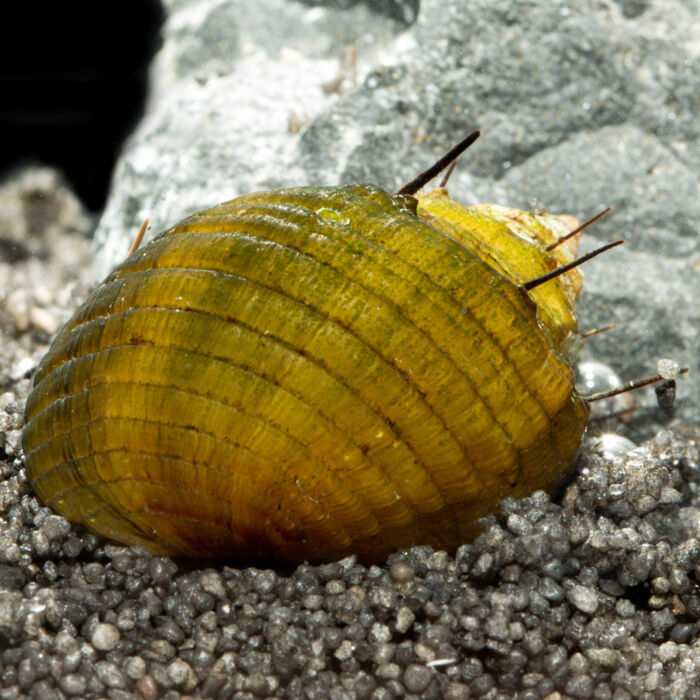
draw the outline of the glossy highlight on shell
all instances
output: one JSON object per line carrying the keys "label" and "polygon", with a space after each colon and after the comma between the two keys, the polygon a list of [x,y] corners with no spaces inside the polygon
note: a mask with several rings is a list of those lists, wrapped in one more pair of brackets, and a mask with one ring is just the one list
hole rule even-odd
{"label": "glossy highlight on shell", "polygon": [[496,510],[500,498],[553,489],[570,468],[586,426],[587,406],[575,390],[571,361],[578,337],[573,306],[582,281],[576,269],[529,292],[520,283],[574,259],[573,247],[545,248],[576,225],[565,217],[531,214],[494,206],[462,207],[439,189],[423,195],[390,194],[373,185],[283,189],[244,196],[195,214],[164,232],[129,257],[97,289],[60,332],[36,373],[23,436],[29,479],[42,501],[67,517],[119,542],[143,545],[154,553],[292,562],[329,560],[354,553],[366,561],[378,561],[395,549],[421,542],[449,550],[479,533],[478,519]]}

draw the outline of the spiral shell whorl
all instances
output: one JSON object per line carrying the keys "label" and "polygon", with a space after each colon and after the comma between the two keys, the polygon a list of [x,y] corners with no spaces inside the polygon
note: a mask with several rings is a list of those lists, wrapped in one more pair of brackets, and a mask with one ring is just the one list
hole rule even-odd
{"label": "spiral shell whorl", "polygon": [[586,407],[574,392],[571,368],[527,293],[452,236],[422,221],[414,197],[389,194],[371,185],[340,188],[300,188],[250,194],[196,214],[163,233],[124,262],[67,323],[38,369],[28,405],[24,441],[29,478],[43,501],[68,517],[119,541],[142,544],[157,553],[298,561],[332,559],[352,552],[373,561],[412,541],[449,549],[477,534],[477,519],[494,510],[500,497],[553,488],[572,462],[586,424]]}

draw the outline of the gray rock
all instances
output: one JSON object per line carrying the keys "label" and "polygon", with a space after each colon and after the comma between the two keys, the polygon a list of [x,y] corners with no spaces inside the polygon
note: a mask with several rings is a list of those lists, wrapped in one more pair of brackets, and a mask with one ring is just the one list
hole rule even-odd
{"label": "gray rock", "polygon": [[130,143],[115,173],[113,190],[96,236],[100,276],[124,257],[143,219],[150,216],[153,231],[160,230],[190,212],[246,192],[291,184],[303,184],[307,179],[298,156],[299,130],[340,99],[340,94],[352,88],[379,60],[383,49],[406,25],[374,13],[361,4],[348,9],[311,8],[286,0],[265,0],[252,4],[243,0],[208,0],[195,6],[170,1],[164,32],[164,45],[153,66],[150,109]]}
{"label": "gray rock", "polygon": [[[696,350],[700,308],[697,291],[700,149],[697,95],[700,58],[692,49],[697,11],[684,0],[608,3],[599,7],[542,1],[515,8],[508,0],[423,0],[416,20],[410,27],[358,4],[350,8],[308,7],[284,0],[268,0],[252,5],[241,0],[208,0],[195,6],[171,1],[162,50],[155,61],[150,108],[119,162],[110,199],[96,235],[99,276],[123,259],[143,218],[150,217],[154,233],[193,211],[250,191],[285,185],[374,182],[393,190],[432,162],[468,130],[479,125],[485,134],[463,159],[450,183],[452,196],[465,203],[491,201],[527,209],[534,197],[552,211],[563,211],[583,219],[612,204],[617,211],[584,236],[582,250],[624,236],[629,244],[586,266],[587,279],[579,306],[583,330],[617,322],[618,330],[591,339],[582,357],[610,363],[624,379],[649,374],[660,357],[671,357],[695,371],[678,382],[678,412],[688,420],[699,419],[700,357]],[[636,426],[636,436],[649,437],[664,421],[650,390],[637,399],[646,409]],[[405,18],[411,16],[411,3],[393,3]]]}

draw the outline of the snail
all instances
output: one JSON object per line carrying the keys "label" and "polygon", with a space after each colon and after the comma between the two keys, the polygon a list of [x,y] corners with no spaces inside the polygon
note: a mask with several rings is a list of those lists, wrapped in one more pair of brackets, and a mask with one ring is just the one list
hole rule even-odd
{"label": "snail", "polygon": [[577,224],[569,217],[528,213],[492,205],[465,207],[450,199],[443,185],[422,195],[418,190],[477,138],[476,131],[432,167],[394,195],[372,185],[291,188],[249,194],[191,215],[134,252],[99,286],[60,331],[37,369],[27,405],[23,442],[28,477],[40,500],[68,518],[119,542],[142,545],[155,554],[218,557],[239,560],[323,561],[353,553],[367,561],[378,561],[394,550],[417,542],[449,550],[479,533],[478,519],[496,510],[500,498],[554,489],[570,469],[588,423],[587,399],[576,392],[572,365],[579,343],[574,304],[582,282],[571,231]]}

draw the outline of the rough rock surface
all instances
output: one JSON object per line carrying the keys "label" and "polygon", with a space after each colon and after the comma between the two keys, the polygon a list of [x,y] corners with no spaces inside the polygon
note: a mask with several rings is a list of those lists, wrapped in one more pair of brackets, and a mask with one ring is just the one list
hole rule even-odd
{"label": "rough rock surface", "polygon": [[[700,417],[700,354],[697,350],[700,304],[697,295],[700,143],[700,14],[693,0],[609,0],[602,3],[550,1],[516,3],[506,0],[423,0],[416,17],[414,2],[379,3],[385,14],[372,13],[366,4],[266,0],[253,4],[238,0],[211,0],[195,3],[170,2],[164,46],[154,65],[152,106],[119,163],[108,208],[97,230],[99,276],[122,259],[142,219],[150,215],[153,233],[167,227],[189,212],[258,189],[301,184],[341,184],[367,180],[394,189],[423,169],[474,126],[484,129],[483,137],[462,160],[449,185],[452,196],[465,203],[494,202],[527,209],[534,198],[548,208],[585,219],[611,204],[616,212],[587,233],[581,245],[583,251],[623,236],[628,244],[586,266],[587,280],[580,306],[581,326],[587,329],[618,323],[618,330],[592,339],[584,355],[610,362],[625,379],[650,373],[658,358],[670,356],[695,370],[679,387],[681,414],[695,423]],[[642,433],[650,436],[658,426],[652,421]]]}
{"label": "rough rock surface", "polygon": [[[238,568],[221,563],[176,561],[108,543],[77,528],[38,503],[26,481],[19,440],[30,375],[55,329],[85,296],[91,262],[84,234],[91,226],[59,179],[50,171],[30,171],[0,189],[0,698],[251,698],[255,697],[372,698],[700,698],[700,431],[679,420],[637,449],[617,437],[584,449],[572,480],[554,500],[539,492],[521,502],[506,501],[478,540],[449,554],[420,546],[396,553],[382,566],[365,567],[353,559],[295,570]],[[127,232],[112,242],[111,264],[127,250],[142,217],[153,214],[157,230],[194,208],[252,189],[301,182],[376,180],[393,188],[414,174],[473,124],[488,131],[454,176],[451,193],[463,201],[500,201],[523,207],[533,195],[550,207],[586,216],[608,202],[618,205],[618,218],[601,224],[584,245],[589,249],[621,228],[634,234],[627,253],[604,267],[589,266],[581,310],[587,327],[616,319],[623,327],[600,342],[596,354],[627,375],[649,371],[648,358],[668,354],[695,367],[695,377],[681,385],[681,414],[692,419],[696,395],[698,299],[692,276],[699,262],[696,244],[697,99],[692,2],[580,3],[424,2],[413,25],[374,15],[363,4],[336,10],[268,0],[260,6],[280,19],[280,33],[237,2],[172,2],[169,30],[180,42],[166,41],[151,112],[124,155],[100,235]],[[277,80],[283,116],[212,105],[218,94],[255,87],[269,109]],[[338,72],[343,45],[357,37],[356,87],[349,69]],[[652,409],[632,417],[631,432],[664,422]],[[293,98],[295,67],[310,68],[300,81],[309,103]],[[292,118],[296,107],[309,104],[305,127]],[[327,95],[320,86],[328,77],[340,79]],[[367,37],[368,23],[380,38],[380,49]],[[258,70],[245,80],[240,65]]]}

